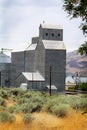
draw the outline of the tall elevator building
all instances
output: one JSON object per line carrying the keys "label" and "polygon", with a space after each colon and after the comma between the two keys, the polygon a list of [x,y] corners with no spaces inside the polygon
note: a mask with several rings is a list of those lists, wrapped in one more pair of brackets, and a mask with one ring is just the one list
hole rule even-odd
{"label": "tall elevator building", "polygon": [[66,65],[66,49],[63,40],[63,29],[61,26],[53,25],[41,24],[39,28],[39,36],[37,37],[33,37],[32,39],[32,43],[28,45],[25,49],[20,51],[12,52],[11,59],[11,86],[14,86],[19,87],[21,83],[25,83],[28,85],[28,89],[42,90],[49,89],[50,85],[52,90],[57,90],[55,91],[60,92],[64,91],[65,87]]}

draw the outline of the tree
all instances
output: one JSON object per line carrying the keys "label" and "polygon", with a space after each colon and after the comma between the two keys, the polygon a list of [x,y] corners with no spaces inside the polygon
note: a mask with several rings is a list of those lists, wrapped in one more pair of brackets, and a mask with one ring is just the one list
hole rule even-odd
{"label": "tree", "polygon": [[[65,11],[67,11],[67,13],[70,14],[68,15],[72,17],[70,18],[76,18],[80,17],[82,19],[82,23],[81,23],[80,27],[83,31],[83,33],[85,36],[86,38],[87,34],[87,0],[63,0],[64,2],[63,6]],[[79,47],[80,50],[78,51],[82,53],[80,54],[85,54],[83,53],[87,54],[87,42],[83,43],[85,44],[82,44],[80,48]],[[83,52],[81,51],[84,50]]]}
{"label": "tree", "polygon": [[78,53],[82,54],[80,55],[86,54],[87,56],[87,42],[86,42],[80,46],[78,50]]}

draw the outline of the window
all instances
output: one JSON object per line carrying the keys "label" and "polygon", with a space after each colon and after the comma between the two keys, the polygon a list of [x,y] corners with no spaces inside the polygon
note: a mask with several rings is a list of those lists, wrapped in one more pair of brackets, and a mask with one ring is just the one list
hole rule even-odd
{"label": "window", "polygon": [[54,36],[54,33],[52,33],[52,36]]}
{"label": "window", "polygon": [[46,36],[48,36],[48,33],[46,33]]}
{"label": "window", "polygon": [[60,34],[57,35],[60,36]]}

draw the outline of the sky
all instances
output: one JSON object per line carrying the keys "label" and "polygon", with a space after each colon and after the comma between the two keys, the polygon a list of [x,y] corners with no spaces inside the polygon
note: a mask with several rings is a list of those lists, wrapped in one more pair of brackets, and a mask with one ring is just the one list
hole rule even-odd
{"label": "sky", "polygon": [[15,49],[19,47],[24,46],[31,43],[31,38],[34,36],[38,36],[39,34],[39,27],[42,22],[43,24],[43,20],[46,24],[62,25],[64,30],[63,39],[64,43],[65,41],[66,50],[68,51],[72,51],[78,49],[79,46],[86,40],[82,33],[82,32],[78,27],[80,26],[81,20],[80,18],[70,20],[67,13],[63,10],[62,2],[63,0],[23,0],[0,0],[0,48],[8,48]]}

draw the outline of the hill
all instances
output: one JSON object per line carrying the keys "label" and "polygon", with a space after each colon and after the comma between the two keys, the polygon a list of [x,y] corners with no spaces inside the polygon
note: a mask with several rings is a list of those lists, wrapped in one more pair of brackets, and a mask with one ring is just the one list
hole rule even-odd
{"label": "hill", "polygon": [[76,52],[78,51],[74,51],[72,52],[68,52],[66,58],[66,71],[67,73],[71,73],[80,72],[81,76],[87,76],[87,56],[83,55],[81,57],[81,55]]}

